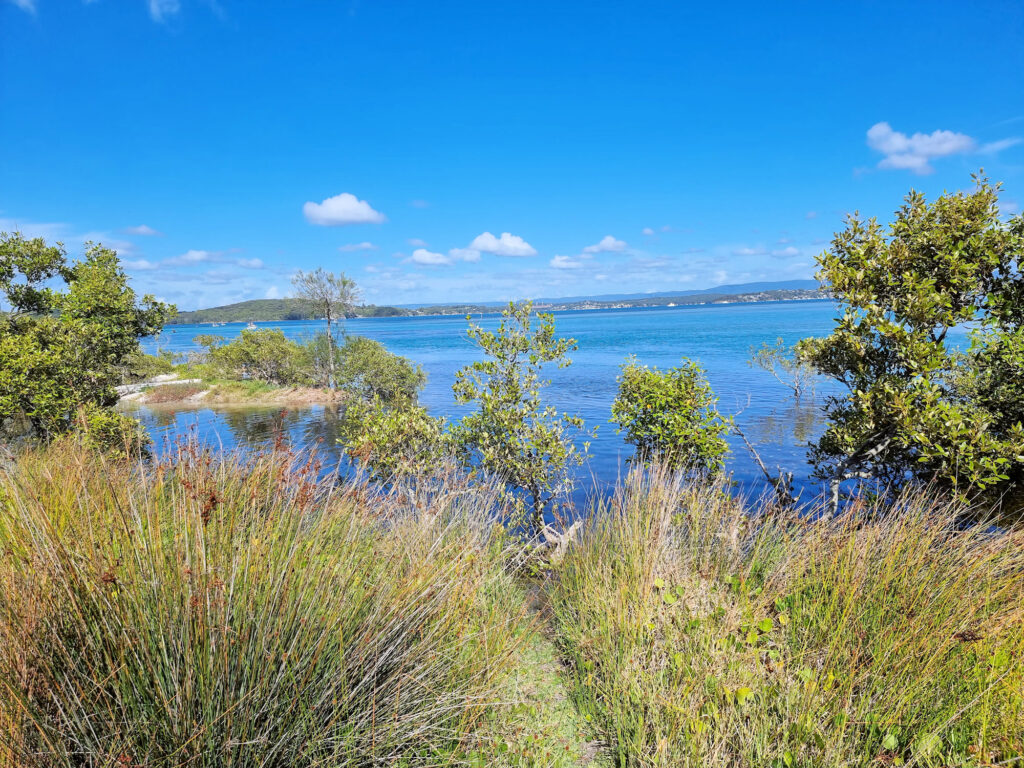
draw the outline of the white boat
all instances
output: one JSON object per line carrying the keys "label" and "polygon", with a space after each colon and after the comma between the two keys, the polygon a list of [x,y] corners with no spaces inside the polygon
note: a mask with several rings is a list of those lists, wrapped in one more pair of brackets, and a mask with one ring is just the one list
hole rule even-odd
{"label": "white boat", "polygon": [[246,328],[249,330],[253,330],[257,328],[256,324],[254,322],[250,321],[247,326]]}

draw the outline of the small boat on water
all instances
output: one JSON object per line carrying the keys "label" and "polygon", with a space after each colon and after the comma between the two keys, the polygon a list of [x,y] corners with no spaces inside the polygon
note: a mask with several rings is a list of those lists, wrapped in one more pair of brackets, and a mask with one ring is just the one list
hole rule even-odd
{"label": "small boat on water", "polygon": [[256,324],[254,322],[250,321],[247,325],[246,329],[251,330],[253,330],[257,328]]}

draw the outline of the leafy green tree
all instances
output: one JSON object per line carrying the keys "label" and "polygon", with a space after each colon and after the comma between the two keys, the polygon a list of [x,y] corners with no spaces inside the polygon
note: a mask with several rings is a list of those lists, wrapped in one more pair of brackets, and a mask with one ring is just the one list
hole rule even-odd
{"label": "leafy green tree", "polygon": [[281,329],[267,329],[249,330],[241,330],[240,336],[229,343],[223,343],[223,337],[211,335],[201,335],[194,338],[196,342],[208,347],[207,365],[219,375],[231,379],[249,379],[282,386],[306,385],[310,384],[308,353],[305,347],[288,339]]}
{"label": "leafy green tree", "polygon": [[524,496],[530,511],[530,521],[536,533],[542,531],[545,512],[556,498],[572,486],[571,468],[581,464],[590,444],[585,442],[581,452],[572,437],[584,431],[584,422],[580,417],[558,412],[555,408],[542,402],[541,390],[549,382],[539,377],[543,366],[551,363],[562,369],[572,363],[567,354],[576,348],[576,340],[556,337],[553,314],[533,314],[532,301],[511,304],[504,310],[497,331],[487,331],[470,320],[468,335],[487,357],[458,371],[453,388],[458,404],[475,404],[476,410],[451,427],[452,440],[471,465],[498,477],[515,493]]}
{"label": "leafy green tree", "polygon": [[416,403],[418,394],[427,379],[421,367],[402,357],[391,353],[379,342],[360,336],[349,336],[338,350],[338,387],[365,401],[378,400],[388,406]]}
{"label": "leafy green tree", "polygon": [[[819,259],[819,280],[830,285],[842,311],[831,336],[799,342],[799,356],[846,387],[847,394],[827,399],[828,428],[809,454],[818,476],[830,482],[833,505],[839,505],[841,482],[857,478],[895,486],[911,478],[939,481],[961,497],[996,490],[1012,480],[1020,480],[1024,466],[1024,375],[1024,280],[1021,260],[1024,247],[1024,223],[1020,216],[1006,223],[998,212],[999,187],[978,176],[974,191],[942,195],[930,205],[919,192],[910,192],[888,228],[854,214]],[[966,350],[950,344],[946,335],[957,326],[970,327],[970,344]]]}
{"label": "leafy green tree", "polygon": [[635,357],[630,357],[622,367],[617,396],[612,405],[612,421],[618,425],[617,433],[626,433],[626,441],[635,446],[637,459],[642,462],[658,462],[673,468],[683,468],[696,471],[718,471],[723,467],[728,448],[725,436],[729,428],[729,420],[722,418],[717,409],[717,401],[700,365],[684,357],[680,366],[663,371],[639,363]]}
{"label": "leafy green tree", "polygon": [[[326,321],[326,334],[328,350],[329,386],[335,386],[335,364],[333,326],[335,322],[343,322],[348,315],[353,313],[355,305],[359,298],[359,292],[355,281],[347,277],[344,273],[334,274],[318,267],[314,272],[298,271],[293,278],[293,285],[298,298],[308,301],[322,314]],[[342,335],[345,330],[342,324]]]}
{"label": "leafy green tree", "polygon": [[0,316],[0,426],[20,430],[19,423],[36,436],[47,438],[69,431],[74,425],[77,412],[88,403],[105,409],[118,401],[115,386],[120,381],[126,361],[139,350],[139,339],[158,333],[175,309],[146,296],[139,302],[119,264],[115,251],[89,243],[83,260],[69,263],[62,243],[48,246],[42,238],[26,239],[18,233],[0,233],[0,292],[7,306]]}
{"label": "leafy green tree", "polygon": [[813,393],[815,371],[812,365],[797,355],[794,347],[788,347],[780,336],[773,346],[765,342],[759,347],[751,347],[748,364],[753,367],[758,367],[770,373],[780,383],[793,390],[794,396],[798,401],[806,391]]}
{"label": "leafy green tree", "polygon": [[378,401],[367,403],[354,403],[346,406],[344,433],[348,436],[343,441],[348,454],[369,469],[372,479],[378,482],[390,483],[411,478],[428,476],[437,472],[450,453],[451,443],[444,419],[431,417],[424,408],[404,402],[397,407],[390,407]]}

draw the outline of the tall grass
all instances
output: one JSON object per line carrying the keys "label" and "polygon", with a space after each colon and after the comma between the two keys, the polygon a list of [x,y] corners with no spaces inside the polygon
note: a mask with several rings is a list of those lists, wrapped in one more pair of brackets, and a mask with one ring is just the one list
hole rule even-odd
{"label": "tall grass", "polygon": [[560,646],[569,661],[575,699],[608,741],[620,766],[717,766],[978,765],[1020,764],[1024,750],[1024,536],[1020,530],[997,532],[982,524],[963,527],[958,510],[920,495],[906,496],[890,508],[854,507],[835,519],[819,521],[743,506],[716,487],[690,485],[663,473],[633,474],[614,499],[596,512],[580,544],[571,550],[553,580],[550,592]]}
{"label": "tall grass", "polygon": [[509,572],[505,538],[491,523],[495,494],[449,481],[432,494],[382,495],[357,484],[337,487],[317,480],[317,468],[281,451],[246,458],[214,457],[187,446],[173,461],[155,466],[115,464],[70,443],[23,455],[0,481],[0,764],[48,767],[448,765],[463,762],[466,744],[500,694],[522,639],[522,595]]}
{"label": "tall grass", "polygon": [[[589,761],[602,742],[620,766],[1006,765],[1024,757],[1024,531],[962,524],[959,510],[917,494],[885,507],[856,506],[837,518],[819,520],[740,503],[715,483],[691,483],[660,471],[633,473],[612,499],[599,502],[580,539],[551,567],[542,589],[526,584],[518,564],[528,551],[495,524],[500,494],[452,475],[393,493],[319,479],[319,469],[280,448],[246,457],[210,455],[188,445],[163,464],[112,462],[72,441],[21,453],[0,475],[0,765],[22,768],[173,768],[412,765],[571,766]],[[573,707],[563,700],[565,678]]]}

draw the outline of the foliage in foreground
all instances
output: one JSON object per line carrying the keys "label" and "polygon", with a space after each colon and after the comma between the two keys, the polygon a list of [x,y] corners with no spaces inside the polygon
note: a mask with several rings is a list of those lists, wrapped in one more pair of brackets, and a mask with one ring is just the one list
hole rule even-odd
{"label": "foliage in foreground", "polygon": [[27,239],[16,233],[0,233],[0,298],[9,310],[0,314],[0,431],[48,439],[73,430],[81,407],[108,408],[118,401],[114,386],[120,382],[125,360],[139,349],[139,339],[158,332],[174,310],[148,296],[138,300],[119,264],[115,251],[90,243],[82,260],[70,263],[62,244],[48,245],[41,238]]}
{"label": "foliage in foreground", "polygon": [[[797,347],[802,359],[847,388],[844,395],[827,398],[828,428],[810,452],[819,476],[832,482],[833,506],[838,507],[840,483],[847,479],[874,480],[893,487],[912,477],[938,481],[959,496],[991,495],[1024,478],[1024,214],[1003,222],[998,209],[999,187],[980,177],[972,193],[944,194],[929,205],[921,193],[911,192],[888,227],[850,215],[846,229],[835,236],[830,249],[819,257],[819,280],[829,285],[843,312],[831,336],[804,340]],[[957,349],[947,337],[950,330],[967,323],[971,328],[969,349]]]}
{"label": "foliage in foreground", "polygon": [[747,510],[717,488],[694,488],[664,474],[633,474],[613,502],[597,510],[580,544],[569,551],[550,588],[558,641],[572,668],[575,700],[605,736],[621,766],[855,766],[909,764],[932,766],[1011,764],[1024,754],[1024,530],[996,534],[984,525],[959,527],[957,509],[908,495],[885,511],[856,505],[837,518],[820,520]]}
{"label": "foliage in foreground", "polygon": [[440,494],[381,496],[361,487],[318,484],[315,465],[288,468],[295,457],[282,452],[246,459],[218,459],[186,447],[174,462],[151,467],[111,464],[71,443],[58,443],[46,453],[27,453],[0,481],[0,763],[32,767],[128,766],[395,765],[461,764],[469,749],[479,749],[481,727],[501,696],[513,656],[523,639],[522,601],[509,573],[505,538],[488,520],[495,494],[449,480]]}

